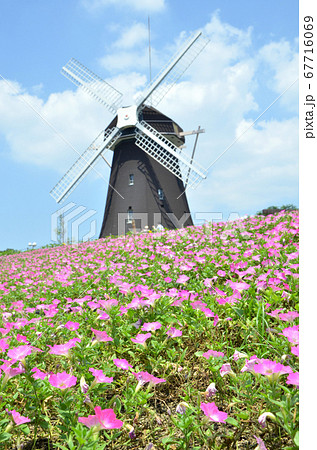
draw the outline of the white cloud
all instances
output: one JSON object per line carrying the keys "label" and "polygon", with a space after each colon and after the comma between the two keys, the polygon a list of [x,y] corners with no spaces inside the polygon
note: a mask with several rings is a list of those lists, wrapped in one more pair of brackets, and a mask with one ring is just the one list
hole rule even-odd
{"label": "white cloud", "polygon": [[[298,194],[298,129],[297,118],[282,120],[262,121],[256,128],[252,128],[239,139],[209,170],[208,178],[199,187],[197,191],[189,192],[189,197],[197,210],[201,210],[208,205],[211,211],[217,211],[225,204],[229,211],[236,211],[241,215],[251,209],[254,213],[263,208],[273,204],[279,206],[283,204],[295,202]],[[237,127],[236,136],[240,135],[250,123],[242,121]],[[210,164],[218,155],[210,156]]]}
{"label": "white cloud", "polygon": [[160,12],[165,9],[165,0],[119,0],[121,1],[115,0],[82,0],[82,3],[85,8],[90,11],[100,10],[102,8],[106,8],[110,6],[114,6],[121,9],[125,8],[129,8],[133,10],[150,13]]}
{"label": "white cloud", "polygon": [[[258,62],[259,66],[264,66],[264,68],[267,72],[267,86],[275,92],[279,94],[288,88],[298,77],[298,52],[294,49],[294,45],[287,41],[282,40],[278,42],[272,42],[262,47],[259,52],[258,57]],[[298,111],[297,97],[298,99],[298,85],[291,88],[281,99],[282,104],[294,111]]]}
{"label": "white cloud", "polygon": [[131,70],[135,71],[137,67],[144,70],[148,65],[148,55],[144,49],[136,51],[115,51],[110,54],[105,55],[104,57],[100,58],[99,63],[106,69],[110,72],[127,72],[127,73]]}
{"label": "white cloud", "polygon": [[296,53],[288,41],[283,40],[278,42],[272,42],[262,47],[259,52],[259,58],[261,62],[265,62],[275,72],[273,78],[269,80],[272,88],[279,92],[280,92],[287,88],[298,76],[298,53]]}
{"label": "white cloud", "polygon": [[134,103],[134,97],[138,91],[142,90],[147,82],[147,77],[138,73],[134,72],[130,72],[127,74],[123,74],[107,79],[107,82],[118,89],[123,95],[123,105],[125,106],[130,105]]}
{"label": "white cloud", "polygon": [[114,43],[114,47],[121,49],[130,49],[138,45],[143,43],[148,40],[148,30],[146,26],[142,23],[136,23],[127,29],[123,30],[119,39]]}
{"label": "white cloud", "polygon": [[[99,59],[99,64],[110,73],[122,73],[124,72],[130,75],[131,71],[135,73],[142,71],[149,72],[149,58],[148,35],[148,28],[142,23],[137,22],[127,28],[116,27],[115,32],[119,37],[112,43],[111,47],[107,47],[107,53]],[[157,60],[157,50],[152,47],[152,60]]]}
{"label": "white cloud", "polygon": [[222,22],[219,17],[219,10],[211,16],[211,20],[206,24],[203,30],[209,36],[211,43],[216,45],[219,49],[224,49],[227,58],[229,54],[231,60],[235,60],[245,54],[247,49],[252,45],[252,34],[253,28],[249,26],[246,31],[237,28],[229,24]]}
{"label": "white cloud", "polygon": [[[109,122],[111,118],[104,107],[94,101],[86,94],[80,90],[75,92],[67,91],[51,94],[46,102],[36,96],[26,93],[18,83],[8,82],[0,81],[0,130],[8,144],[13,158],[19,162],[32,164],[44,167],[49,167],[62,172],[69,167],[88,146],[99,133]],[[65,143],[66,139],[75,149]]]}

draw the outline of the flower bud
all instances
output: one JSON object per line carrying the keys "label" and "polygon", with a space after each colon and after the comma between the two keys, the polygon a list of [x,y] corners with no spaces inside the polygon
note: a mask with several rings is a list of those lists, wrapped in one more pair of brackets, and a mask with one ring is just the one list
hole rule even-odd
{"label": "flower bud", "polygon": [[185,402],[181,402],[177,405],[176,410],[176,412],[180,414],[184,414],[186,411],[186,409],[190,406]]}
{"label": "flower bud", "polygon": [[94,406],[88,394],[87,394],[84,400],[84,403],[88,404],[90,408],[91,407],[94,411]]}
{"label": "flower bud", "polygon": [[261,427],[264,428],[265,428],[266,424],[266,419],[269,418],[275,421],[276,419],[275,415],[269,412],[265,412],[259,416],[258,421]]}
{"label": "flower bud", "polygon": [[131,439],[135,439],[136,437],[134,430],[134,427],[128,424],[126,424],[126,428],[128,429],[129,433],[130,440]]}
{"label": "flower bud", "polygon": [[281,359],[281,363],[290,361],[292,358],[290,355],[284,354],[286,355],[282,355]]}
{"label": "flower bud", "polygon": [[161,418],[157,415],[155,415],[155,419],[159,426],[160,425],[161,427],[162,423],[163,423]]}
{"label": "flower bud", "polygon": [[205,395],[207,399],[211,398],[212,396],[216,394],[217,390],[215,386],[215,383],[211,383],[207,388],[205,392]]}
{"label": "flower bud", "polygon": [[246,353],[237,351],[236,349],[233,356],[234,361],[236,361],[241,358],[248,358],[248,355]]}
{"label": "flower bud", "polygon": [[82,376],[80,380],[80,384],[81,392],[85,394],[88,392],[89,386],[86,382],[84,376]]}
{"label": "flower bud", "polygon": [[154,447],[153,443],[149,443],[145,448],[145,450],[150,450],[154,449]]}
{"label": "flower bud", "polygon": [[220,369],[220,375],[223,377],[228,374],[228,375],[235,376],[235,373],[232,371],[230,363],[224,363]]}

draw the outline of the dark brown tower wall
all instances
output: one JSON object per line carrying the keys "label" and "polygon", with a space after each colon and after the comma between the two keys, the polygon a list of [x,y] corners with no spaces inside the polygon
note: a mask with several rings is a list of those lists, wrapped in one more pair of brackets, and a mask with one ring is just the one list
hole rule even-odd
{"label": "dark brown tower wall", "polygon": [[[128,218],[128,210],[130,206],[133,211],[133,216],[136,220],[136,228],[144,227],[145,222],[141,223],[140,213],[147,213],[147,226],[151,229],[154,224],[154,213],[162,213],[159,221],[164,228],[172,229],[177,228],[177,222],[183,217],[184,213],[189,213],[189,209],[186,194],[181,195],[184,190],[183,183],[166,169],[134,144],[134,139],[120,143],[115,149],[103,223],[101,230],[100,237],[105,237],[111,235],[118,235],[118,222],[124,217]],[[183,225],[188,226],[193,224],[191,215]],[[129,175],[134,174],[134,185],[129,185]],[[159,189],[163,189],[164,199],[160,200],[158,194]],[[125,224],[125,232],[132,228],[132,224]]]}

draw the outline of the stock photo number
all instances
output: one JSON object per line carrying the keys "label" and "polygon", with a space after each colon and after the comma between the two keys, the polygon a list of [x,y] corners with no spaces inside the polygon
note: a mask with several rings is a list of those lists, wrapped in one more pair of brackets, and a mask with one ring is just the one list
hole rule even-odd
{"label": "stock photo number", "polygon": [[314,123],[313,123],[315,103],[316,101],[312,92],[312,84],[314,75],[313,70],[313,66],[314,60],[313,53],[314,41],[313,39],[314,35],[313,31],[314,29],[313,20],[313,16],[304,16],[303,33],[303,46],[304,44],[303,57],[304,79],[307,80],[307,84],[305,87],[306,92],[304,105],[306,106],[305,117],[305,137],[308,139],[315,138],[314,131]]}

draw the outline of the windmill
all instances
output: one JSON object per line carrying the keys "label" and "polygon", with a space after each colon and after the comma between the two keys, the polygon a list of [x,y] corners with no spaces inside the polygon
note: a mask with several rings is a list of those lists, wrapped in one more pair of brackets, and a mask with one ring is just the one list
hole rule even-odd
{"label": "windmill", "polygon": [[184,142],[184,132],[175,122],[155,109],[158,104],[210,41],[198,31],[178,52],[137,98],[136,103],[130,106],[121,106],[122,94],[109,84],[100,78],[76,60],[72,58],[63,68],[61,73],[105,106],[115,117],[106,129],[102,131],[65,174],[50,193],[58,203],[64,200],[76,187],[101,157],[107,161],[105,155],[108,150],[113,151],[113,155],[107,199],[100,237],[123,234],[132,227],[136,228],[150,227],[160,225],[167,228],[177,228],[181,226],[193,224],[186,196],[183,180],[186,181],[186,188],[196,186],[208,173],[182,150]]}

